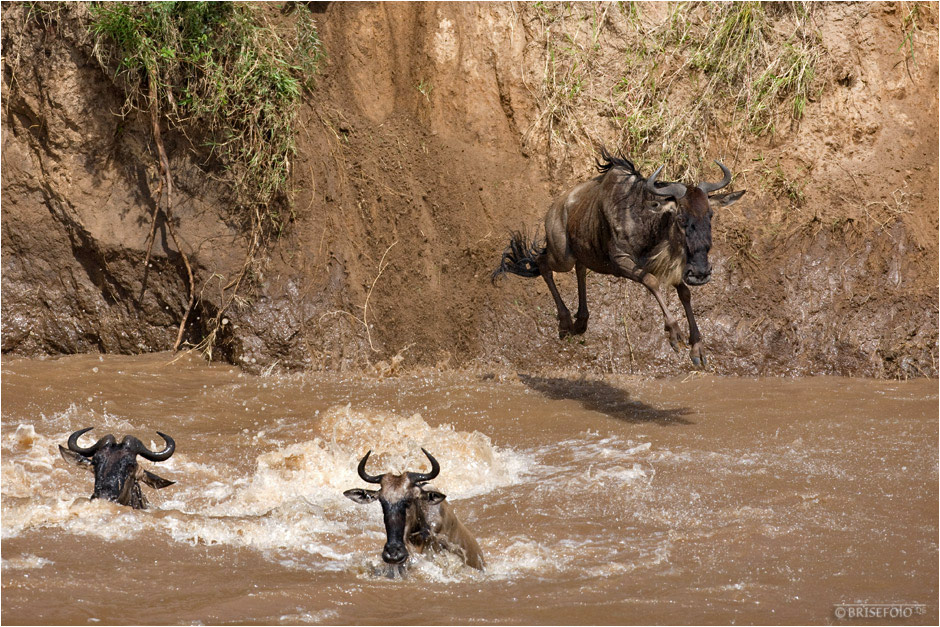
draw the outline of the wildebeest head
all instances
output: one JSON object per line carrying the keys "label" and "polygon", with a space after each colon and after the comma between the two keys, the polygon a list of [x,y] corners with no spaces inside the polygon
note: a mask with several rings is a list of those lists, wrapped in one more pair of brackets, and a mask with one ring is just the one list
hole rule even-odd
{"label": "wildebeest head", "polygon": [[732,176],[730,170],[716,160],[725,177],[719,183],[703,182],[690,189],[678,182],[656,187],[656,179],[664,166],[660,166],[646,182],[646,190],[657,196],[671,198],[676,202],[675,223],[684,235],[685,252],[686,262],[682,277],[684,282],[689,285],[704,285],[710,280],[711,268],[708,257],[712,242],[711,233],[712,203],[722,206],[729,206],[741,198],[745,192],[741,191],[710,196],[714,192],[726,187],[731,181]]}
{"label": "wildebeest head", "polygon": [[374,491],[359,489],[346,490],[343,494],[355,502],[362,504],[370,503],[377,499],[382,505],[387,538],[382,553],[383,560],[388,564],[400,565],[410,557],[405,542],[418,528],[423,522],[421,518],[423,504],[433,505],[442,502],[447,496],[434,490],[425,488],[423,484],[436,478],[440,471],[440,466],[433,456],[421,448],[431,463],[431,469],[429,473],[406,472],[400,475],[390,473],[374,476],[366,474],[365,467],[371,451],[362,458],[358,466],[358,474],[366,482],[380,485],[380,489]]}
{"label": "wildebeest head", "polygon": [[137,460],[137,455],[154,462],[167,460],[175,450],[175,440],[160,432],[156,432],[164,439],[166,446],[162,451],[153,452],[146,448],[142,442],[133,436],[126,436],[118,443],[111,433],[103,437],[90,447],[85,448],[78,445],[78,438],[93,428],[86,428],[75,432],[69,437],[66,448],[59,446],[60,454],[66,461],[91,470],[95,476],[94,490],[91,499],[101,498],[138,509],[146,508],[146,501],[140,489],[139,481],[157,489],[166,487],[176,482],[164,479],[140,467]]}

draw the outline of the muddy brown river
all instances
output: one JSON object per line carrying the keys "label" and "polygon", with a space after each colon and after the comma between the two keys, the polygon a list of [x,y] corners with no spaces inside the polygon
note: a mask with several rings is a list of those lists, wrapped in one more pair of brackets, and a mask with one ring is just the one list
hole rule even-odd
{"label": "muddy brown river", "polygon": [[[2,359],[2,620],[4,624],[345,624],[586,624],[689,623],[938,624],[938,381],[899,382],[836,378],[754,379],[700,375],[679,379],[431,373],[384,379],[337,375],[246,375],[234,368],[160,354],[140,357],[78,356],[44,360]],[[485,573],[471,569],[449,554],[413,557],[406,578],[387,579],[380,568],[384,529],[379,505],[357,505],[341,495],[346,488],[369,487],[356,476],[356,461],[371,448],[370,472],[427,470],[421,446],[433,453],[443,468],[435,484],[482,547],[488,564]],[[159,491],[145,487],[152,509],[142,512],[90,499],[93,475],[65,463],[56,451],[72,431],[94,425],[84,444],[107,433],[136,435],[155,450],[163,446],[156,429],[175,437],[178,451],[167,462],[141,464],[176,484]],[[861,620],[848,610],[890,613]]]}

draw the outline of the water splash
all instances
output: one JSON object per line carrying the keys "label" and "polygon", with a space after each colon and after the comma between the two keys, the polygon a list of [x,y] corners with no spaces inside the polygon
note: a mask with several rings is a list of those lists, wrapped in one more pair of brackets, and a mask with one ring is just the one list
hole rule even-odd
{"label": "water splash", "polygon": [[382,520],[369,508],[357,507],[342,496],[343,490],[362,484],[355,469],[366,449],[377,451],[369,461],[372,472],[423,470],[429,465],[420,448],[431,449],[443,468],[435,484],[453,500],[467,498],[517,483],[534,461],[526,455],[494,446],[488,437],[478,432],[461,432],[448,425],[431,426],[418,414],[403,416],[390,412],[358,410],[349,405],[331,408],[310,423],[265,436],[247,450],[272,449],[256,454],[251,474],[219,480],[232,474],[228,460],[196,460],[180,452],[161,466],[178,483],[168,491],[169,495],[150,511],[135,511],[107,502],[77,496],[91,492],[91,476],[59,461],[57,448],[77,422],[74,408],[39,427],[22,424],[3,438],[3,537],[15,537],[35,527],[52,527],[68,533],[97,536],[115,542],[159,531],[178,543],[249,547],[280,561],[293,560],[300,567],[322,567],[325,561],[349,567],[376,543],[370,530]]}
{"label": "water splash", "polygon": [[54,564],[55,563],[51,560],[31,554],[23,555],[8,559],[2,559],[2,570],[33,570],[42,568],[45,566]]}

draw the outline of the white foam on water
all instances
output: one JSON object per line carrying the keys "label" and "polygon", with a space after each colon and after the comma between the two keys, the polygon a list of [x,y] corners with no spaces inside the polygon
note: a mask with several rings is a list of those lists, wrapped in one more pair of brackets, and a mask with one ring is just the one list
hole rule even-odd
{"label": "white foam on water", "polygon": [[405,579],[433,583],[453,583],[476,580],[482,580],[487,577],[489,571],[483,572],[468,566],[455,554],[448,552],[435,552],[424,554],[412,554],[404,566],[394,566],[386,564],[373,556],[368,556],[350,563],[350,570],[360,579],[372,580],[379,579],[398,580]]}
{"label": "white foam on water", "polygon": [[370,554],[351,560],[349,570],[362,579],[397,579],[401,578],[438,583],[512,580],[518,578],[538,578],[551,579],[559,574],[577,569],[582,577],[603,578],[669,564],[672,545],[668,539],[662,539],[651,546],[630,549],[630,555],[614,554],[607,543],[590,539],[578,541],[564,540],[547,543],[522,535],[481,542],[486,561],[486,571],[480,571],[465,565],[459,557],[451,553],[442,552],[410,556],[405,569],[387,565],[375,556]]}
{"label": "white foam on water", "polygon": [[672,545],[670,541],[665,541],[660,544],[640,551],[639,557],[622,561],[603,560],[599,559],[595,565],[587,567],[584,571],[586,576],[603,578],[655,567],[665,564],[669,565]]}
{"label": "white foam on water", "polygon": [[[588,433],[531,452],[497,447],[483,433],[459,431],[449,424],[431,425],[418,413],[405,415],[344,405],[321,412],[306,425],[281,421],[252,438],[235,437],[231,456],[253,455],[254,465],[249,474],[234,475],[230,460],[196,460],[179,451],[168,461],[148,468],[177,483],[150,500],[157,505],[143,512],[88,498],[93,484],[91,473],[72,467],[59,458],[58,447],[78,425],[100,424],[95,433],[134,433],[134,425],[102,415],[91,417],[74,407],[38,425],[22,424],[3,432],[3,537],[14,537],[30,529],[43,528],[119,541],[157,532],[180,544],[248,548],[288,568],[344,570],[366,578],[381,577],[380,547],[384,539],[380,508],[354,504],[343,496],[344,489],[369,486],[358,477],[356,467],[366,451],[373,450],[368,463],[369,474],[429,470],[430,464],[421,449],[426,448],[441,464],[441,473],[432,484],[453,502],[496,492],[499,498],[520,498],[501,489],[530,482],[551,494],[573,490],[604,495],[651,484],[663,452],[653,450],[651,443]],[[605,547],[520,536],[487,538],[477,536],[488,564],[484,574],[467,566],[449,552],[413,556],[408,576],[435,583],[550,575],[596,558],[596,565],[587,569],[590,576],[609,576],[647,564],[646,557],[626,564],[605,559]],[[606,500],[604,506],[617,516],[629,513],[630,503]]]}
{"label": "white foam on water", "polygon": [[51,560],[31,554],[14,557],[9,559],[2,559],[2,570],[32,570],[41,568],[55,563]]}
{"label": "white foam on water", "polygon": [[540,474],[530,477],[543,485],[554,485],[556,491],[565,492],[573,489],[582,490],[594,488],[615,488],[633,485],[648,485],[656,475],[654,463],[663,458],[664,452],[653,450],[651,442],[639,442],[614,436],[602,437],[590,430],[581,434],[579,438],[567,440],[540,449],[537,454],[541,463],[537,467]]}
{"label": "white foam on water", "polygon": [[488,557],[487,566],[487,575],[492,578],[501,579],[507,579],[526,574],[546,574],[563,570],[570,559],[570,553],[551,548],[532,539],[524,536],[513,536],[505,546],[488,546],[485,552]]}
{"label": "white foam on water", "polygon": [[45,498],[37,499],[5,499],[3,506],[3,539],[15,537],[30,529],[54,527],[73,534],[96,536],[103,539],[115,541],[134,538],[147,527],[146,521],[128,508],[105,501],[80,497],[74,500]]}
{"label": "white foam on water", "polygon": [[326,534],[342,532],[342,526],[336,522],[322,517],[322,513],[306,507],[301,503],[289,503],[260,515],[238,516],[221,516],[201,514],[187,514],[169,511],[159,526],[176,541],[188,544],[221,545],[251,548],[262,551],[297,550],[331,559],[343,559],[344,555],[338,552],[329,544],[311,541]]}
{"label": "white foam on water", "polygon": [[[405,578],[438,583],[448,583],[474,581],[512,580],[518,578],[542,578],[549,579],[572,569],[583,568],[581,574],[587,577],[609,577],[646,568],[651,568],[669,561],[669,544],[642,551],[633,561],[612,560],[609,548],[595,545],[590,541],[575,543],[563,541],[551,545],[523,536],[515,536],[507,540],[494,543],[484,543],[483,550],[486,560],[486,569],[482,572],[467,566],[454,554],[444,552],[410,557]],[[360,569],[359,574],[361,578],[390,578],[389,567],[379,561],[366,560],[366,567]],[[590,566],[578,566],[585,562]]]}
{"label": "white foam on water", "polygon": [[588,483],[614,487],[634,483],[641,480],[651,480],[655,473],[651,466],[644,467],[641,463],[634,462],[630,467],[617,464],[610,466],[593,465],[589,468],[586,479]]}
{"label": "white foam on water", "polygon": [[[232,477],[226,462],[196,462],[181,452],[152,469],[178,482],[155,499],[160,504],[147,511],[136,511],[108,502],[88,499],[94,482],[91,473],[71,466],[59,458],[58,445],[65,442],[79,421],[75,407],[41,426],[20,425],[3,436],[3,537],[15,537],[30,529],[47,528],[119,541],[159,531],[178,543],[243,547],[257,550],[274,560],[293,562],[301,568],[320,568],[329,563],[346,569],[355,562],[364,543],[380,546],[381,510],[357,505],[342,496],[344,490],[365,485],[357,475],[356,465],[367,450],[373,450],[368,469],[370,473],[425,471],[431,466],[420,448],[424,447],[438,459],[442,471],[433,484],[453,501],[476,496],[516,483],[534,463],[530,456],[496,447],[480,432],[461,432],[448,425],[431,426],[418,414],[403,416],[391,412],[363,411],[345,405],[323,412],[293,443],[267,437],[264,448],[277,447],[257,455],[258,442],[246,442],[244,451],[234,450],[231,455],[255,454],[254,470],[247,476]],[[96,432],[133,433],[133,426],[122,428],[119,421],[100,421]],[[436,563],[442,578],[449,568]],[[83,416],[81,424],[92,424]]]}
{"label": "white foam on water", "polygon": [[360,458],[369,450],[373,451],[368,463],[368,470],[372,475],[387,472],[427,471],[431,465],[420,449],[425,447],[441,464],[441,472],[433,485],[454,500],[476,496],[517,482],[525,469],[532,464],[530,459],[511,450],[501,450],[493,445],[488,437],[478,432],[459,432],[449,425],[432,427],[418,414],[406,417],[387,412],[359,411],[347,406],[330,409],[320,418],[310,439],[282,445],[275,450],[257,456],[255,470],[243,485],[238,486],[231,497],[212,507],[211,512],[217,515],[259,515],[285,503],[302,499],[329,509],[347,509],[347,502],[342,495],[343,490],[364,486],[356,471]]}
{"label": "white foam on water", "polygon": [[283,624],[293,625],[294,624],[316,624],[335,619],[340,614],[335,610],[305,611],[297,607],[297,613],[285,614],[279,617],[279,622]]}

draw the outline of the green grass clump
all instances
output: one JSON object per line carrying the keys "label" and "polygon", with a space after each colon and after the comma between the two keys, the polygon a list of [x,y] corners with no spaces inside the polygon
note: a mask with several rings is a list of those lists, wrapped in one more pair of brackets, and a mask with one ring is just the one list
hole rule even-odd
{"label": "green grass clump", "polygon": [[792,119],[797,120],[802,119],[807,103],[813,95],[812,87],[816,72],[816,64],[818,60],[818,49],[799,46],[789,43],[784,44],[782,54],[768,65],[755,82],[751,92],[752,98],[748,105],[748,123],[752,132],[757,136],[775,132],[775,113],[779,103],[791,100],[790,110]]}
{"label": "green grass clump", "polygon": [[903,51],[905,63],[912,62],[916,65],[915,48],[915,38],[916,34],[922,27],[923,16],[921,4],[918,2],[907,3],[901,2],[902,16],[901,26],[902,34],[902,40],[898,48],[898,52]]}
{"label": "green grass clump", "polygon": [[[537,130],[548,130],[549,147],[577,145],[590,148],[611,130],[590,125],[588,111],[596,110],[612,122],[617,144],[644,170],[666,162],[671,173],[683,181],[713,174],[706,152],[712,133],[732,134],[741,144],[752,138],[776,133],[782,120],[801,120],[807,104],[819,91],[818,68],[822,48],[811,20],[812,2],[771,3],[747,1],[726,3],[682,2],[650,10],[641,3],[623,3],[612,9],[609,3],[538,3],[527,23],[538,25],[536,42],[544,48],[545,64],[541,84],[534,92],[541,112],[527,134],[529,142]],[[645,11],[660,11],[653,20],[642,19]],[[619,60],[611,58],[610,50],[622,51]]]}
{"label": "green grass clump", "polygon": [[[260,6],[245,3],[217,2],[108,2],[89,5],[97,59],[127,92],[126,109],[150,110],[154,106],[174,128],[184,134],[226,173],[236,205],[247,213],[248,221],[266,233],[279,233],[287,219],[275,208],[276,200],[287,198],[290,161],[294,153],[294,124],[303,89],[310,86],[323,53],[319,38],[307,11],[299,17],[294,32],[284,36],[266,22]],[[155,89],[157,103],[150,101],[151,81]]]}
{"label": "green grass clump", "polygon": [[[820,52],[816,36],[806,28],[807,9],[800,3],[785,4],[778,12],[790,10],[796,23],[791,34],[784,39],[777,36],[772,27],[772,20],[763,2],[749,2],[725,3],[710,9],[714,11],[689,64],[714,80],[716,98],[732,98],[745,114],[746,128],[755,136],[775,132],[776,115],[782,104],[791,101],[790,110],[792,119],[801,119],[810,96]],[[681,19],[690,19],[688,13]]]}
{"label": "green grass clump", "polygon": [[776,132],[781,116],[796,120],[802,119],[807,102],[815,95],[817,70],[821,50],[818,33],[811,29],[808,2],[790,2],[775,4],[749,1],[725,3],[679,3],[673,11],[670,30],[661,34],[682,62],[673,75],[691,78],[698,92],[692,102],[674,108],[669,114],[682,121],[670,129],[665,142],[672,149],[667,156],[677,158],[684,174],[694,174],[694,163],[703,161],[705,149],[701,129],[715,122],[713,111],[730,109],[736,112],[728,130],[741,142]]}
{"label": "green grass clump", "polygon": [[[722,4],[710,9],[705,32],[699,35],[689,65],[728,83],[733,83],[743,78],[763,54],[768,28],[768,21],[761,2],[748,1]],[[691,5],[680,5],[677,10],[675,24],[691,20]],[[687,32],[680,35],[680,41],[691,37]]]}

